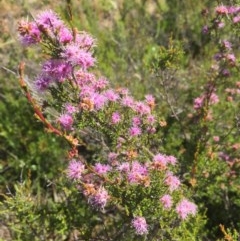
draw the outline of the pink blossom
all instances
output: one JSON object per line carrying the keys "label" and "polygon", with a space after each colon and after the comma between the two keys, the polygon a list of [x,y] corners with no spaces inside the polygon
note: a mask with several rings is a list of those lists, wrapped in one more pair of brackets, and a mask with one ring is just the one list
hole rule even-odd
{"label": "pink blossom", "polygon": [[224,28],[225,24],[226,23],[219,21],[221,22],[218,22],[217,26],[219,29]]}
{"label": "pink blossom", "polygon": [[145,98],[146,102],[149,103],[154,103],[155,102],[155,98],[151,95],[146,95]]}
{"label": "pink blossom", "polygon": [[194,109],[197,109],[195,110],[202,108],[204,103],[204,96],[199,96],[201,97],[197,97],[194,101]]}
{"label": "pink blossom", "polygon": [[52,79],[60,81],[60,82],[66,78],[67,78],[70,76],[72,69],[71,65],[64,61],[59,59],[51,59],[43,63],[42,70],[45,74],[49,75]]}
{"label": "pink blossom", "polygon": [[48,10],[40,13],[36,16],[36,22],[40,27],[44,27],[46,29],[59,29],[63,26],[63,22],[59,19],[56,13],[55,14],[52,10]]}
{"label": "pink blossom", "polygon": [[136,111],[141,115],[149,114],[151,111],[150,107],[143,102],[140,101],[136,103],[134,107],[135,112]]}
{"label": "pink blossom", "polygon": [[173,202],[172,201],[172,197],[170,195],[166,194],[167,195],[162,196],[162,198],[160,198],[161,203],[162,203],[164,208],[166,209],[170,209],[172,206]]}
{"label": "pink blossom", "polygon": [[34,84],[37,90],[43,92],[41,91],[45,91],[50,85],[52,81],[52,78],[48,77],[50,76],[43,75],[39,75],[41,76],[38,76],[34,82]]}
{"label": "pink blossom", "polygon": [[95,45],[95,39],[91,38],[93,37],[86,33],[80,33],[79,35],[79,32],[76,36],[76,41],[75,41],[80,47],[88,49]]}
{"label": "pink blossom", "polygon": [[227,53],[226,58],[230,63],[231,65],[235,65],[236,61],[236,58],[234,54],[228,54]]}
{"label": "pink blossom", "polygon": [[106,164],[96,163],[94,167],[95,172],[96,172],[101,175],[105,174],[111,170],[111,166],[110,166]]}
{"label": "pink blossom", "polygon": [[223,58],[223,54],[221,53],[217,53],[214,55],[214,59],[217,61],[219,61]]}
{"label": "pink blossom", "polygon": [[88,86],[86,85],[82,87],[80,92],[79,94],[81,98],[88,97],[89,97],[89,98],[94,96],[96,92],[94,90],[91,86]]}
{"label": "pink blossom", "polygon": [[24,21],[21,21],[19,24],[18,28],[19,34],[19,39],[23,45],[27,46],[35,44],[39,42],[40,42],[41,38],[41,33],[36,23]]}
{"label": "pink blossom", "polygon": [[107,87],[109,83],[107,79],[103,77],[100,77],[98,80],[93,83],[92,87],[97,90],[101,90]]}
{"label": "pink blossom", "polygon": [[230,75],[230,71],[227,69],[223,69],[221,72],[221,74],[225,77],[229,77]]}
{"label": "pink blossom", "polygon": [[222,43],[224,48],[228,50],[231,50],[232,48],[232,44],[227,40],[223,40]]}
{"label": "pink blossom", "polygon": [[138,216],[134,218],[131,223],[133,227],[134,228],[137,235],[144,235],[148,233],[148,226],[145,218],[143,217]]}
{"label": "pink blossom", "polygon": [[[75,73],[75,75],[76,79],[79,86],[84,87],[87,85],[90,85],[94,83],[95,81],[96,83],[95,75],[91,73],[81,70],[80,70]],[[94,89],[95,91],[95,88]]]}
{"label": "pink blossom", "polygon": [[205,25],[204,27],[203,25],[202,32],[204,34],[208,34],[209,32],[209,27]]}
{"label": "pink blossom", "polygon": [[73,119],[71,115],[67,114],[65,114],[61,115],[58,119],[58,120],[60,124],[64,129],[69,130],[72,128],[73,123]]}
{"label": "pink blossom", "polygon": [[151,115],[148,115],[146,118],[147,123],[150,124],[154,124],[156,120],[155,121],[155,116]]}
{"label": "pink blossom", "polygon": [[197,210],[197,206],[193,203],[187,200],[188,199],[183,199],[181,202],[180,201],[176,207],[176,211],[180,218],[184,220],[185,219],[191,214],[192,215],[196,215]]}
{"label": "pink blossom", "polygon": [[94,108],[97,110],[99,110],[103,109],[103,108],[107,103],[108,100],[107,99],[103,94],[96,93],[95,92],[91,98],[94,104]]}
{"label": "pink blossom", "polygon": [[121,116],[119,112],[114,112],[112,115],[111,119],[111,123],[113,124],[117,124],[118,123],[121,121]]}
{"label": "pink blossom", "polygon": [[129,183],[140,183],[147,178],[148,174],[148,171],[146,166],[136,161],[135,160],[132,164],[131,170],[128,173],[128,179]]}
{"label": "pink blossom", "polygon": [[110,101],[115,102],[119,99],[119,95],[113,90],[111,89],[109,89],[105,91],[104,94],[106,98]]}
{"label": "pink blossom", "polygon": [[129,94],[129,89],[121,87],[122,88],[118,88],[117,91],[120,95],[124,96],[128,96]]}
{"label": "pink blossom", "polygon": [[213,136],[213,140],[216,142],[219,142],[220,138],[219,136]]}
{"label": "pink blossom", "polygon": [[69,179],[76,180],[80,179],[82,176],[83,171],[84,173],[85,168],[84,164],[80,161],[72,160],[69,164],[67,170],[67,175]]}
{"label": "pink blossom", "polygon": [[133,137],[141,135],[142,132],[140,128],[136,126],[134,126],[130,128],[129,131],[129,135]]}
{"label": "pink blossom", "polygon": [[110,152],[108,155],[108,162],[110,163],[116,160],[118,156],[118,154],[114,152]]}
{"label": "pink blossom", "polygon": [[97,208],[103,209],[106,205],[110,197],[107,191],[104,187],[99,187],[101,188],[97,189],[95,193],[94,194],[94,195],[89,196],[89,200],[90,204]]}
{"label": "pink blossom", "polygon": [[233,19],[233,23],[235,24],[240,22],[240,16],[235,16]]}
{"label": "pink blossom", "polygon": [[214,93],[212,93],[210,97],[210,104],[215,104],[219,102],[219,100],[218,96]]}
{"label": "pink blossom", "polygon": [[134,105],[134,101],[133,97],[129,96],[124,96],[126,97],[122,98],[122,105],[128,107],[132,108]]}
{"label": "pink blossom", "polygon": [[141,125],[141,119],[137,116],[136,116],[132,118],[132,125],[137,127],[137,126]]}
{"label": "pink blossom", "polygon": [[171,165],[175,165],[177,162],[177,161],[176,157],[169,155],[171,156],[166,156],[167,162],[171,164]]}
{"label": "pink blossom", "polygon": [[215,9],[216,13],[220,15],[223,15],[228,14],[228,8],[226,6],[220,5],[222,6],[217,6]]}
{"label": "pink blossom", "polygon": [[239,12],[239,7],[231,6],[228,7],[228,12],[229,14],[233,14]]}
{"label": "pink blossom", "polygon": [[77,110],[78,109],[74,106],[70,104],[66,104],[65,109],[66,113],[71,115],[72,114],[76,112]]}
{"label": "pink blossom", "polygon": [[155,98],[151,95],[146,95],[145,98],[145,100],[148,106],[152,109],[155,105]]}
{"label": "pink blossom", "polygon": [[128,162],[124,162],[120,164],[119,165],[117,168],[120,172],[127,172],[125,173],[130,172],[130,164]]}
{"label": "pink blossom", "polygon": [[63,26],[62,29],[61,27],[58,33],[59,42],[65,44],[66,44],[72,41],[73,40],[73,36],[71,32],[67,27]]}
{"label": "pink blossom", "polygon": [[84,70],[94,65],[95,61],[96,60],[92,57],[92,53],[85,51],[87,50],[80,49],[78,45],[76,44],[68,44],[64,49],[61,55],[61,57],[65,58],[67,61],[73,65],[80,65]]}
{"label": "pink blossom", "polygon": [[169,189],[171,192],[179,188],[179,187],[181,183],[178,177],[177,177],[173,175],[172,174],[170,171],[169,174],[168,172],[164,182],[169,188]]}
{"label": "pink blossom", "polygon": [[162,170],[166,169],[167,165],[167,163],[168,163],[165,155],[159,153],[157,154],[153,157],[153,167],[158,170]]}
{"label": "pink blossom", "polygon": [[230,157],[227,153],[221,152],[220,151],[219,156],[220,158],[226,161],[229,161]]}

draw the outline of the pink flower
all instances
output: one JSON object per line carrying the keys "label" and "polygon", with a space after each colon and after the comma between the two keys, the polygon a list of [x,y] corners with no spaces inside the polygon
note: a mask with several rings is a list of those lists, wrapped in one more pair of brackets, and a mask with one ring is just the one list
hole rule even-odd
{"label": "pink flower", "polygon": [[228,14],[228,8],[226,6],[220,5],[222,6],[217,6],[215,9],[216,13],[220,15],[223,15]]}
{"label": "pink flower", "polygon": [[179,202],[176,208],[176,211],[179,217],[184,220],[185,219],[191,214],[192,215],[196,215],[197,210],[197,206],[193,203],[187,200],[188,199],[184,199],[180,202]]}
{"label": "pink flower", "polygon": [[120,122],[121,120],[121,114],[120,116],[119,112],[114,112],[112,115],[111,119],[111,123],[114,124],[116,124]]}
{"label": "pink flower", "polygon": [[64,129],[69,130],[72,128],[73,123],[73,119],[71,115],[67,114],[65,114],[61,115],[58,119],[58,120],[60,124]]}
{"label": "pink flower", "polygon": [[155,155],[153,159],[153,167],[158,170],[162,170],[166,169],[167,165],[167,163],[168,163],[165,155],[159,153]]}
{"label": "pink flower", "polygon": [[56,13],[55,14],[52,10],[48,10],[40,13],[36,16],[36,22],[40,27],[44,27],[46,29],[55,29],[55,30],[59,29],[63,26],[63,22],[59,19]]}
{"label": "pink flower", "polygon": [[237,13],[239,11],[239,7],[231,6],[229,6],[228,9],[228,13],[231,14]]}
{"label": "pink flower", "polygon": [[232,44],[227,40],[223,40],[223,42],[222,43],[224,48],[228,50],[231,50],[232,48]]}
{"label": "pink flower", "polygon": [[139,217],[135,217],[132,221],[131,223],[133,227],[134,228],[137,235],[144,235],[148,233],[148,226],[146,222],[146,219],[143,217],[137,216]]}
{"label": "pink flower", "polygon": [[202,97],[197,97],[194,101],[194,109],[197,109],[195,110],[202,108],[204,103],[204,96],[200,96]]}
{"label": "pink flower", "polygon": [[156,133],[156,128],[151,126],[148,126],[147,129],[146,129],[149,134],[153,134]]}
{"label": "pink flower", "polygon": [[19,39],[23,45],[27,46],[35,44],[39,43],[41,38],[41,33],[36,24],[36,23],[24,21],[21,21],[19,24],[18,29],[19,35]]}
{"label": "pink flower", "polygon": [[93,97],[95,93],[93,88],[90,86],[85,85],[85,87],[84,85],[81,89],[80,95],[79,93],[80,97],[84,98],[85,97]]}
{"label": "pink flower", "polygon": [[215,104],[219,102],[219,100],[218,96],[214,93],[212,93],[210,97],[210,104]]}
{"label": "pink flower", "polygon": [[114,90],[110,89],[108,91],[107,89],[104,93],[105,97],[110,101],[115,102],[119,99],[119,96]]}
{"label": "pink flower", "polygon": [[240,22],[240,16],[235,16],[233,19],[233,23],[235,24]]}
{"label": "pink flower", "polygon": [[151,95],[146,95],[145,98],[146,102],[149,103],[154,103],[155,102],[155,98]]}
{"label": "pink flower", "polygon": [[59,31],[58,34],[59,42],[65,44],[66,44],[72,41],[73,39],[72,33],[71,32],[67,27],[63,26]]}
{"label": "pink flower", "polygon": [[169,189],[171,192],[179,188],[179,187],[181,183],[178,177],[177,177],[171,174],[173,173],[169,172],[166,177],[165,181],[164,182],[168,187],[169,185]]}
{"label": "pink flower", "polygon": [[107,191],[104,187],[100,187],[100,188],[96,190],[95,194],[90,196],[89,199],[90,205],[91,203],[94,207],[102,209],[105,207],[110,197]]}
{"label": "pink flower", "polygon": [[[86,72],[82,70],[80,70],[75,73],[75,74],[77,82],[79,86],[84,87],[86,85],[90,85],[94,83],[95,81],[96,83],[95,75],[91,73]],[[95,91],[95,88],[94,89]]]}
{"label": "pink flower", "polygon": [[93,58],[91,53],[86,51],[87,50],[80,49],[78,45],[76,44],[68,44],[64,49],[61,55],[61,57],[65,58],[66,60],[67,61],[73,65],[80,65],[84,70],[94,65],[95,61],[95,59]]}
{"label": "pink flower", "polygon": [[70,104],[66,104],[65,109],[66,113],[71,115],[72,114],[76,112],[77,110],[78,109],[74,106]]}
{"label": "pink flower", "polygon": [[229,77],[230,75],[230,71],[227,69],[223,69],[221,72],[221,74],[225,77]]}
{"label": "pink flower", "polygon": [[83,171],[84,173],[85,168],[84,164],[82,162],[74,160],[72,160],[69,164],[67,170],[67,175],[69,179],[76,180],[80,179],[82,176]]}
{"label": "pink flower", "polygon": [[148,105],[151,109],[153,109],[155,105],[155,98],[151,95],[146,95],[145,98],[145,100]]}
{"label": "pink flower", "polygon": [[217,26],[219,29],[224,28],[225,24],[224,22],[218,22]]}
{"label": "pink flower", "polygon": [[137,127],[137,126],[141,125],[141,119],[137,116],[136,116],[132,118],[132,125]]}
{"label": "pink flower", "polygon": [[103,109],[103,108],[106,104],[108,100],[107,99],[103,94],[95,93],[91,96],[92,102],[93,100],[95,110],[98,110]]}
{"label": "pink flower", "polygon": [[154,116],[152,115],[148,115],[146,118],[147,123],[150,124],[154,124],[155,122],[156,121]]}
{"label": "pink flower", "polygon": [[130,128],[129,131],[130,136],[134,137],[137,136],[141,135],[142,132],[140,128],[136,126],[134,126]]}
{"label": "pink flower", "polygon": [[126,97],[122,98],[122,105],[128,107],[132,108],[134,105],[134,101],[133,97],[129,96],[124,96]]}
{"label": "pink flower", "polygon": [[164,208],[166,209],[170,209],[172,206],[173,201],[172,203],[172,197],[169,195],[167,194],[165,195],[161,198],[160,199],[161,203],[162,203]]}
{"label": "pink flower", "polygon": [[172,156],[166,156],[166,158],[169,164],[170,162],[171,165],[175,165],[177,162],[177,161],[176,157]]}
{"label": "pink flower", "polygon": [[52,78],[48,76],[44,75],[41,75],[37,77],[37,78],[34,82],[34,84],[37,90],[41,92],[47,90],[50,85],[52,81]]}
{"label": "pink flower", "polygon": [[103,77],[100,77],[97,81],[93,83],[92,87],[97,90],[101,90],[107,87],[109,83],[107,79]]}
{"label": "pink flower", "polygon": [[220,138],[219,136],[213,136],[213,140],[216,142],[219,142]]}
{"label": "pink flower", "polygon": [[80,33],[82,34],[77,34],[76,37],[76,42],[80,47],[88,49],[95,45],[95,39],[92,38],[89,34],[85,33]]}
{"label": "pink flower", "polygon": [[204,27],[203,25],[202,32],[204,34],[208,34],[209,32],[209,28],[206,24]]}
{"label": "pink flower", "polygon": [[67,78],[70,76],[72,69],[71,65],[62,60],[58,59],[50,59],[44,63],[42,67],[42,71],[47,75],[49,75],[52,79],[60,81],[60,82],[66,78]]}
{"label": "pink flower", "polygon": [[131,170],[128,173],[128,179],[129,183],[134,183],[138,184],[144,182],[142,181],[147,180],[148,175],[148,171],[146,166],[139,163],[140,162],[134,161],[132,164]]}
{"label": "pink flower", "polygon": [[96,163],[94,167],[95,172],[96,172],[101,175],[105,174],[111,170],[111,166],[105,164],[97,163]]}
{"label": "pink flower", "polygon": [[125,97],[129,95],[129,89],[121,87],[122,88],[118,88],[117,91],[120,95],[125,96]]}
{"label": "pink flower", "polygon": [[135,112],[136,111],[141,115],[149,114],[151,111],[150,107],[143,102],[140,101],[136,103],[134,107]]}
{"label": "pink flower", "polygon": [[231,65],[235,65],[236,61],[236,58],[234,54],[228,54],[227,53],[226,58],[229,62]]}
{"label": "pink flower", "polygon": [[108,162],[111,163],[117,160],[118,154],[114,152],[110,152],[108,155]]}
{"label": "pink flower", "polygon": [[125,173],[130,172],[130,164],[128,162],[124,162],[120,164],[119,165],[117,168],[120,172],[127,172]]}

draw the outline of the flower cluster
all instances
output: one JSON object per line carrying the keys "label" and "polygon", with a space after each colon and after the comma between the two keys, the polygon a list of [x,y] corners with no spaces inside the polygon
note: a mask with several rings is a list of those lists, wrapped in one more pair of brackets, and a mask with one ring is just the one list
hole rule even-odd
{"label": "flower cluster", "polygon": [[[54,97],[51,103],[59,114],[55,121],[63,136],[78,138],[90,138],[101,147],[103,153],[92,156],[90,161],[79,155],[75,145],[66,171],[68,179],[73,182],[87,200],[90,205],[99,210],[104,210],[107,206],[116,204],[125,206],[140,202],[138,194],[144,195],[144,190],[156,190],[152,193],[157,197],[148,199],[161,211],[163,207],[168,210],[175,206],[175,214],[184,220],[189,214],[196,215],[196,206],[186,199],[182,200],[178,197],[182,196],[182,187],[180,179],[174,173],[177,160],[174,156],[159,153],[157,148],[158,142],[153,139],[162,126],[155,111],[155,98],[151,95],[146,95],[143,101],[136,100],[126,88],[113,89],[104,77],[99,77],[90,71],[96,62],[93,56],[94,39],[88,34],[78,32],[74,29],[69,29],[53,11],[45,11],[36,16],[36,20],[32,22],[19,22],[20,41],[26,46],[43,43],[49,54],[50,58],[42,64],[41,72],[34,81],[34,91],[46,97],[50,94]],[[130,210],[132,216],[136,218],[132,219],[132,226],[138,235],[144,235],[148,233],[147,219],[151,217],[138,216],[138,210]],[[217,101],[213,93],[211,102],[213,103]],[[124,200],[124,196],[129,195],[128,200]],[[148,215],[148,211],[144,211],[144,215]],[[125,189],[130,191],[124,194]]]}

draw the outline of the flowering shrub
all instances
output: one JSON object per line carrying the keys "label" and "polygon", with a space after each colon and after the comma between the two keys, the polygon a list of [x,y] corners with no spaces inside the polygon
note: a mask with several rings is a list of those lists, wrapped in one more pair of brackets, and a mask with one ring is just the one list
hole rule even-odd
{"label": "flowering shrub", "polygon": [[[15,160],[16,167],[12,162],[9,171],[5,157],[1,158],[0,169],[2,174],[17,173],[23,164],[28,171],[28,181],[23,181],[8,189],[8,195],[3,195],[4,202],[0,202],[0,218],[11,233],[13,240],[155,240],[220,240],[238,240],[239,220],[239,150],[239,47],[239,13],[238,0],[226,4],[207,0],[194,2],[187,0],[179,4],[177,0],[167,1],[152,1],[124,0],[111,6],[112,1],[81,1],[81,10],[71,1],[67,1],[72,10],[79,18],[71,20],[69,28],[54,11],[45,11],[35,16],[32,21],[20,21],[19,26],[19,37],[34,68],[32,78],[26,77],[25,72],[29,74],[29,63],[26,72],[22,63],[19,69],[21,86],[38,119],[44,124],[46,131],[56,135],[46,135],[49,139],[66,141],[64,148],[49,147],[42,138],[40,144],[35,138],[37,132],[29,130],[24,138],[7,137],[4,130],[8,131],[8,104],[4,113],[1,134],[11,146],[14,139],[21,139],[23,153],[29,151],[31,162],[6,150]],[[91,36],[74,28],[75,24],[99,36],[99,43]],[[106,72],[112,82],[100,76],[100,72]],[[40,55],[41,70],[34,64]],[[112,23],[99,21],[101,10],[103,20],[111,19]],[[57,153],[62,153],[65,148],[66,156],[59,154],[59,161],[55,161]],[[24,140],[31,136],[33,144],[29,145]],[[48,154],[38,155],[45,147]],[[32,55],[33,51],[40,50],[41,54]],[[97,5],[103,7],[93,14]],[[119,87],[120,83],[128,88]]]}
{"label": "flowering shrub", "polygon": [[[39,120],[43,122],[48,131],[64,138],[70,145],[68,156],[69,163],[66,172],[66,176],[93,209],[107,216],[111,209],[115,214],[115,221],[121,230],[112,230],[110,236],[123,237],[127,232],[130,238],[139,235],[148,235],[157,240],[162,240],[175,235],[182,235],[182,225],[188,224],[189,233],[197,212],[197,206],[185,197],[189,195],[185,186],[177,175],[177,159],[168,153],[159,153],[159,134],[163,130],[158,113],[155,109],[155,98],[151,95],[146,95],[144,100],[138,101],[133,97],[128,89],[124,88],[113,89],[106,78],[98,76],[94,68],[96,61],[93,52],[96,45],[95,39],[85,32],[80,32],[74,28],[68,28],[55,12],[48,10],[37,15],[34,21],[21,21],[18,28],[20,41],[26,46],[40,45],[47,58],[42,64],[41,73],[31,82],[25,81],[23,64],[19,66],[20,78],[20,83]],[[186,238],[191,234],[185,234]],[[213,98],[212,102],[217,101]]]}

